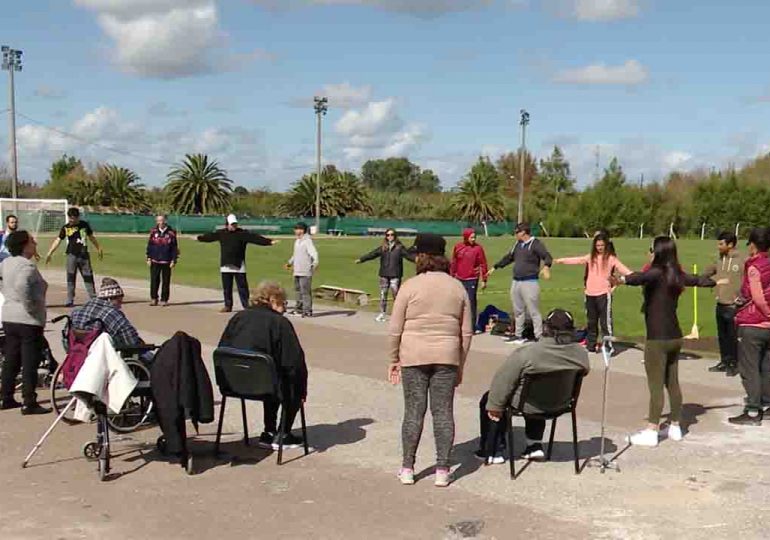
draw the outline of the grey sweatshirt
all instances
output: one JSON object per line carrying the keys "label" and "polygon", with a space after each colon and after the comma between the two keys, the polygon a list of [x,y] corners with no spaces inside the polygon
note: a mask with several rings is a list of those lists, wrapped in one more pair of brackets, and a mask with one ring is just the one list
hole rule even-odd
{"label": "grey sweatshirt", "polygon": [[495,269],[503,268],[513,263],[513,276],[514,280],[537,280],[541,266],[541,261],[544,266],[550,267],[553,263],[552,257],[544,245],[539,239],[532,237],[529,241],[525,243],[517,241],[511,251],[502,258],[499,262],[494,265]]}
{"label": "grey sweatshirt", "polygon": [[487,406],[487,410],[502,411],[512,403],[517,404],[523,378],[529,374],[538,374],[570,369],[580,370],[586,373],[591,369],[587,351],[577,343],[571,343],[564,345],[557,343],[554,338],[543,337],[539,342],[522,347],[513,352],[495,374],[491,383]]}
{"label": "grey sweatshirt", "polygon": [[21,256],[13,256],[5,259],[2,263],[3,294],[5,299],[2,311],[2,321],[44,327],[46,320],[46,294],[48,285],[38,270],[34,262]]}
{"label": "grey sweatshirt", "polygon": [[293,255],[288,263],[293,266],[293,275],[296,277],[311,277],[315,269],[319,262],[319,256],[310,235],[306,234],[295,240]]}

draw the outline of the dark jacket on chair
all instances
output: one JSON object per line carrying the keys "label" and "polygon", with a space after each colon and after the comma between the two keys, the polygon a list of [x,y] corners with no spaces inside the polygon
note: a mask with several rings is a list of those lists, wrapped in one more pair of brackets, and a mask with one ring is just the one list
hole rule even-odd
{"label": "dark jacket on chair", "polygon": [[294,392],[298,392],[301,399],[306,398],[308,373],[304,353],[293,326],[287,318],[266,306],[258,306],[241,311],[231,318],[220,339],[219,346],[260,352],[270,355],[275,362],[281,376]]}
{"label": "dark jacket on chair", "polygon": [[214,407],[213,390],[209,375],[201,356],[201,342],[183,332],[179,331],[159,348],[152,362],[151,369],[151,387],[160,426],[166,438],[168,453],[178,453],[186,450],[185,418],[190,419],[197,429],[198,423],[211,423],[214,418]]}

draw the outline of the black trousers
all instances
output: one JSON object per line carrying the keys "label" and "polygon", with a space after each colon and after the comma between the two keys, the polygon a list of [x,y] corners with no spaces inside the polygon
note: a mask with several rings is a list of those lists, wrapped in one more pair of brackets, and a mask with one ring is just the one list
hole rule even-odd
{"label": "black trousers", "polygon": [[765,404],[770,405],[770,358],[768,354],[770,347],[770,329],[742,326],[738,328],[739,371],[747,396],[745,409],[755,412],[760,412]]}
{"label": "black trousers", "polygon": [[585,296],[585,302],[587,317],[587,345],[589,348],[594,347],[597,343],[599,327],[601,327],[602,335],[611,335],[611,308],[608,295],[598,296]]}
{"label": "black trousers", "polygon": [[[507,438],[507,432],[510,427],[508,423],[502,420],[497,422],[490,420],[487,414],[486,407],[489,393],[487,392],[482,397],[479,403],[480,441],[480,451],[485,452],[488,447],[489,437],[494,437],[496,452],[501,454],[505,451]],[[525,434],[526,438],[532,441],[539,442],[543,440],[546,425],[545,420],[535,419],[525,416]]]}
{"label": "black trousers", "polygon": [[470,308],[472,317],[472,325],[474,331],[479,330],[477,322],[477,292],[479,280],[476,279],[472,280],[459,280],[467,292],[470,304]]}
{"label": "black trousers", "polygon": [[249,302],[249,288],[246,273],[240,273],[222,272],[221,274],[223,287],[224,303],[226,308],[232,309],[233,305],[233,280],[235,280],[237,287],[241,303],[244,309],[248,308]]}
{"label": "black trousers", "polygon": [[22,397],[25,405],[34,404],[36,400],[36,390],[38,378],[37,370],[42,359],[43,333],[43,328],[39,326],[7,322],[3,322],[3,328],[5,332],[4,357],[5,355],[0,383],[0,399],[6,401],[13,400],[16,378],[21,370],[22,376]]}
{"label": "black trousers", "polygon": [[[282,393],[284,397],[283,405],[285,409],[286,417],[286,434],[290,433],[292,427],[301,405],[301,398],[297,385],[293,382],[291,378],[287,378],[282,381]],[[282,404],[278,401],[266,400],[263,404],[264,431],[271,433],[277,433],[280,421],[279,414],[279,410]]]}
{"label": "black trousers", "polygon": [[170,291],[171,269],[170,264],[161,264],[153,262],[150,268],[150,289],[151,299],[157,301],[158,299],[158,290],[161,289],[160,299],[163,303],[169,301]]}
{"label": "black trousers", "polygon": [[737,329],[735,325],[735,317],[736,311],[734,306],[716,303],[716,319],[721,361],[724,364],[731,366],[736,366],[738,359],[737,349],[738,343]]}

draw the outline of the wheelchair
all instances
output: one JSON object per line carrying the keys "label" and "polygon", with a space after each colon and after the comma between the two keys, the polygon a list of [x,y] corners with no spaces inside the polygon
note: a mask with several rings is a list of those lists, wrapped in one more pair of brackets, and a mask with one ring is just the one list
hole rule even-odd
{"label": "wheelchair", "polygon": [[[129,433],[137,430],[144,425],[152,423],[153,400],[150,384],[150,370],[146,359],[147,355],[158,347],[149,343],[140,345],[116,348],[131,372],[139,382],[119,412],[115,413],[106,409],[95,416],[104,416],[104,427],[116,433]],[[71,398],[68,389],[64,383],[64,362],[58,366],[51,379],[50,386],[50,400],[55,413],[59,415]],[[70,315],[62,315],[52,319],[52,323],[65,322],[61,331],[61,338],[64,349],[68,352],[71,334],[75,337],[84,335],[83,331],[73,328]],[[99,453],[99,445],[98,441],[85,444],[83,454],[90,459],[94,459]],[[74,418],[74,408],[71,408],[62,418],[63,422],[71,425],[81,423]],[[88,323],[102,323],[97,319]]]}

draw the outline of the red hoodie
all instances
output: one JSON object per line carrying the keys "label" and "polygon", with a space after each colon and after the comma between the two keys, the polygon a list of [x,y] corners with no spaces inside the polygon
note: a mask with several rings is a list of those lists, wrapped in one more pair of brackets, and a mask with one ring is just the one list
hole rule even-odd
{"label": "red hoodie", "polygon": [[469,237],[474,233],[473,229],[468,228],[463,231],[463,235],[464,241],[455,245],[453,252],[451,263],[450,272],[453,277],[462,280],[467,280],[480,279],[487,282],[488,265],[483,247],[478,244],[470,245],[468,242]]}

